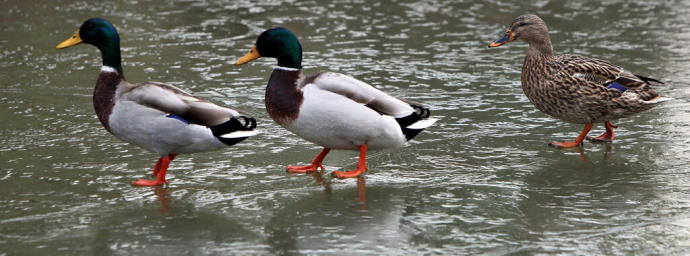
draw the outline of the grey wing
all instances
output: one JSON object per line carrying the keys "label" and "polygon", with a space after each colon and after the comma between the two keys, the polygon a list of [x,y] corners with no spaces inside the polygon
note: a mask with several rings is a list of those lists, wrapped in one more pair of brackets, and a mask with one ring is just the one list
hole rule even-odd
{"label": "grey wing", "polygon": [[155,82],[149,82],[147,83],[137,84],[129,90],[124,93],[123,97],[142,105],[159,110],[163,112],[176,115],[183,118],[191,123],[207,126],[208,127],[226,122],[231,118],[241,115],[236,111],[228,108],[222,107],[192,95],[174,86]]}
{"label": "grey wing", "polygon": [[310,82],[321,89],[342,95],[352,100],[365,105],[377,111],[377,112],[396,117],[401,117],[409,115],[415,111],[410,105],[401,100],[391,96],[377,89],[370,85],[349,76],[337,73],[329,72],[322,72]]}

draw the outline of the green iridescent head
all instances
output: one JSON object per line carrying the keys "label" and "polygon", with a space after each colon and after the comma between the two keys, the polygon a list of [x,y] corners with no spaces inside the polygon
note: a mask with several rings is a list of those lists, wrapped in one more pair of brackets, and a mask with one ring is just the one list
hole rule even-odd
{"label": "green iridescent head", "polygon": [[300,43],[296,36],[289,30],[284,28],[278,27],[280,28],[274,28],[264,31],[258,38],[254,46],[249,53],[239,59],[235,64],[240,65],[262,57],[272,57],[278,59],[278,66],[301,69],[302,53],[302,48]]}
{"label": "green iridescent head", "polygon": [[61,49],[73,46],[81,43],[85,43],[93,45],[101,51],[103,60],[103,65],[112,67],[122,74],[120,50],[120,41],[118,33],[115,27],[107,20],[100,18],[91,18],[83,23],[78,31],[68,39],[62,42],[56,46],[57,49]]}

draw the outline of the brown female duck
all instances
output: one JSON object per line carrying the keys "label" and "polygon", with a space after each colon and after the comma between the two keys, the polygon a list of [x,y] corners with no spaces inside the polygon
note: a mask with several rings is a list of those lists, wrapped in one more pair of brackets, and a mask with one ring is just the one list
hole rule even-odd
{"label": "brown female duck", "polygon": [[[573,142],[553,142],[549,144],[556,147],[577,147],[586,138],[594,142],[611,142],[615,136],[613,128],[618,128],[611,121],[647,110],[668,99],[657,94],[650,86],[654,83],[662,84],[658,80],[633,74],[619,67],[602,60],[569,54],[561,55],[554,55],[546,24],[542,19],[535,15],[523,15],[516,18],[509,27],[504,36],[491,43],[488,47],[497,47],[518,39],[528,42],[529,46],[524,62],[521,77],[523,91],[531,102],[541,111],[551,116],[570,123],[585,124],[584,129]],[[596,137],[587,137],[593,123],[601,123],[605,124],[605,133]]]}

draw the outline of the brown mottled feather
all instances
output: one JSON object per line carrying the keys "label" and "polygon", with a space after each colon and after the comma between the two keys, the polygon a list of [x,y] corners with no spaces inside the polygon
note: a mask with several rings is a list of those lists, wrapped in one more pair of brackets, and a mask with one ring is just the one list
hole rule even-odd
{"label": "brown mottled feather", "polygon": [[[554,55],[546,26],[540,18],[534,15],[524,15],[517,18],[511,26],[507,33],[512,33],[516,39],[520,39],[528,42],[530,46],[525,58],[521,76],[522,88],[529,100],[541,111],[554,117],[568,122],[581,124],[602,122],[616,119],[634,114],[651,108],[657,104],[660,96],[651,88],[651,82],[659,82],[656,80],[635,75],[619,67],[602,60],[576,55]],[[623,93],[616,89],[606,87],[613,81],[622,85],[628,89]]]}

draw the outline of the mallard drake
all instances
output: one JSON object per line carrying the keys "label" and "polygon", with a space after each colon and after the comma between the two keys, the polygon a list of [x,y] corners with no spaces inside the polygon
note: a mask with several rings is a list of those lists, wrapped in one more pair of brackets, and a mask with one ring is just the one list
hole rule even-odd
{"label": "mallard drake", "polygon": [[333,175],[339,178],[350,178],[359,176],[367,170],[366,157],[367,150],[388,149],[397,148],[434,123],[435,119],[429,118],[430,110],[418,104],[404,101],[388,95],[368,84],[347,75],[331,72],[320,72],[306,76],[302,72],[302,47],[296,36],[286,28],[272,28],[261,33],[251,51],[234,64],[240,65],[262,57],[276,58],[278,62],[269,79],[265,95],[265,103],[268,114],[278,124],[306,140],[325,147],[312,161],[311,164],[303,166],[288,166],[286,171],[296,173],[311,172],[323,167],[321,162],[331,149],[359,150],[359,158],[356,169],[348,171],[333,171]]}
{"label": "mallard drake", "polygon": [[214,150],[235,144],[255,134],[256,122],[252,117],[241,115],[238,111],[219,106],[183,91],[171,85],[157,82],[149,82],[137,84],[131,84],[126,81],[121,64],[121,55],[119,35],[115,28],[109,21],[99,18],[91,18],[82,24],[79,30],[68,39],[57,45],[57,50],[83,43],[90,44],[98,48],[102,55],[103,65],[97,79],[93,97],[94,108],[99,120],[106,130],[118,138],[161,155],[153,169],[154,180],[138,179],[132,185],[143,186],[155,186],[167,183],[165,178],[168,166],[176,155]]}
{"label": "mallard drake", "polygon": [[[528,43],[529,47],[524,62],[521,77],[522,88],[529,100],[541,111],[551,116],[567,122],[586,125],[575,141],[563,142],[553,142],[549,145],[563,148],[579,146],[585,138],[595,142],[611,142],[615,137],[614,128],[618,128],[611,121],[650,109],[660,103],[669,99],[661,96],[651,88],[651,84],[663,84],[658,80],[636,75],[606,61],[572,54],[554,55],[546,24],[542,19],[535,15],[522,15],[515,19],[502,37],[489,44],[489,47],[497,47],[519,39]],[[603,123],[606,131],[602,135],[595,137],[586,137],[594,123]]]}

